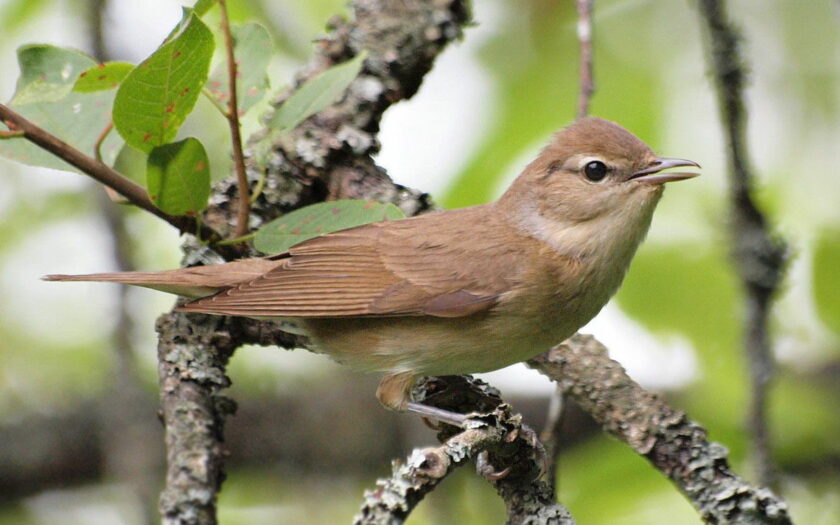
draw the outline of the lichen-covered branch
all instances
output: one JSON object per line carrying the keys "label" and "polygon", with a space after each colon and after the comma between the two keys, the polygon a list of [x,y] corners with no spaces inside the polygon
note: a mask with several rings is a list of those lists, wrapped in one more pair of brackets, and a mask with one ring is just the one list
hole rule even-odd
{"label": "lichen-covered branch", "polygon": [[558,383],[566,393],[610,433],[627,443],[634,451],[644,456],[676,485],[708,523],[779,525],[791,524],[786,503],[768,489],[753,486],[731,471],[727,462],[727,451],[722,445],[708,441],[704,429],[687,418],[685,414],[672,408],[657,396],[644,390],[628,376],[619,364],[608,357],[606,348],[591,336],[578,334],[544,354],[529,361],[529,365]]}
{"label": "lichen-covered branch", "polygon": [[749,164],[746,141],[746,112],[744,101],[745,68],[740,48],[741,36],[739,31],[727,18],[724,0],[700,0],[699,2],[725,134],[729,173],[732,256],[746,294],[746,324],[744,342],[751,377],[751,391],[747,425],[751,435],[753,459],[760,483],[775,486],[776,477],[771,454],[766,405],[768,388],[775,366],[768,330],[768,316],[773,297],[783,277],[788,250],[782,239],[770,233],[766,218],[757,206],[753,197],[753,174]]}
{"label": "lichen-covered branch", "polygon": [[222,466],[223,460],[222,433],[225,416],[235,411],[235,403],[219,393],[231,383],[225,373],[225,366],[229,357],[238,344],[231,336],[228,318],[219,317],[192,321],[184,314],[170,313],[159,318],[157,328],[160,336],[158,350],[161,414],[166,433],[167,459],[166,487],[160,496],[159,507],[163,524],[216,524],[216,504],[217,492],[223,480]]}
{"label": "lichen-covered branch", "polygon": [[[408,215],[422,212],[432,207],[425,194],[395,185],[372,159],[379,146],[376,136],[382,114],[392,103],[412,95],[443,46],[459,37],[469,15],[464,0],[355,0],[353,20],[333,19],[329,36],[318,43],[315,56],[296,79],[298,85],[310,77],[365,50],[368,54],[363,70],[342,98],[292,131],[279,136],[268,128],[249,141],[248,178],[251,185],[265,176],[266,185],[252,208],[251,225],[256,225],[302,205],[326,199],[362,197],[397,203]],[[708,522],[789,524],[785,505],[768,491],[751,487],[727,469],[723,447],[706,442],[704,430],[634,384],[608,357],[584,352],[557,358],[558,349],[531,363],[558,379],[562,374],[564,390],[597,418],[602,424],[651,460],[685,492]],[[221,430],[229,404],[218,392],[227,385],[223,367],[230,353],[242,343],[293,345],[306,343],[285,334],[277,323],[195,316],[188,321],[171,313],[161,319],[161,381],[170,465],[161,505],[166,523],[215,523],[215,495],[221,481]],[[500,440],[492,446],[474,433],[458,439],[478,440],[482,445],[471,450],[480,461],[481,470],[507,502],[509,523],[570,523],[567,512],[555,502],[549,486],[537,478],[537,443],[523,426],[516,434],[504,423],[513,441]],[[452,460],[447,443],[455,434],[444,434],[444,446],[414,455],[369,497],[359,519],[382,519],[370,523],[399,523],[427,491],[462,460]],[[236,222],[237,185],[229,180],[217,185],[204,221],[227,237]],[[459,412],[494,412],[500,403],[487,407],[478,399],[460,395],[435,402],[435,382],[426,382],[421,388],[429,398],[421,401]],[[185,263],[218,263],[223,259],[209,248],[187,244]],[[289,96],[289,91],[276,98],[276,105]],[[463,451],[464,442],[449,444]]]}
{"label": "lichen-covered branch", "polygon": [[[273,103],[276,108],[302,83],[333,65],[350,59],[364,50],[367,54],[363,69],[340,100],[292,130],[279,136],[267,127],[249,140],[248,177],[253,185],[264,176],[267,184],[252,208],[252,224],[256,225],[297,207],[317,201],[345,198],[363,198],[395,203],[409,216],[431,209],[431,204],[426,194],[394,184],[382,168],[376,165],[372,157],[379,149],[377,135],[382,115],[391,105],[414,94],[437,56],[447,44],[461,37],[463,26],[470,20],[466,0],[403,0],[399,2],[384,0],[356,0],[353,4],[354,19],[348,21],[335,16],[330,22],[331,34],[317,43],[315,56],[297,76],[293,87],[276,97]],[[237,192],[234,182],[230,180],[218,184],[206,221],[223,231],[229,230]]]}
{"label": "lichen-covered branch", "polygon": [[354,522],[359,525],[388,524],[402,523],[414,507],[453,470],[470,459],[475,460],[478,472],[493,485],[506,504],[508,524],[553,525],[573,525],[574,521],[564,507],[557,503],[552,488],[540,477],[545,467],[545,452],[533,431],[522,423],[521,415],[511,413],[510,406],[502,402],[497,391],[482,381],[466,376],[447,376],[424,379],[414,390],[415,399],[442,409],[463,412],[474,411],[465,430],[443,425],[438,436],[443,444],[439,447],[414,451],[406,462],[395,464],[392,477],[378,480],[376,489],[366,492],[365,501]]}
{"label": "lichen-covered branch", "polygon": [[432,491],[449,473],[493,444],[499,444],[510,430],[503,422],[509,414],[500,412],[474,420],[474,426],[448,439],[439,447],[415,450],[403,463],[394,461],[392,477],[378,480],[375,489],[365,492],[363,505],[354,519],[355,525],[377,525],[402,523],[425,495]]}
{"label": "lichen-covered branch", "polygon": [[[465,0],[401,0],[355,0],[353,20],[334,19],[330,35],[318,42],[315,54],[296,79],[298,85],[324,69],[367,50],[365,68],[340,100],[280,137],[267,128],[251,139],[247,162],[249,183],[254,185],[265,176],[265,188],[253,204],[250,223],[253,227],[298,207],[325,199],[366,198],[397,203],[408,215],[424,211],[432,206],[425,194],[394,185],[383,170],[374,163],[371,156],[379,149],[376,135],[382,113],[392,104],[414,94],[435,58],[447,44],[461,36],[462,27],[469,18]],[[164,523],[216,524],[215,501],[222,479],[222,433],[225,416],[232,403],[218,393],[228,385],[224,367],[231,352],[244,343],[292,345],[306,342],[282,332],[277,323],[213,317],[166,314],[158,323],[160,337],[159,370],[168,459],[167,483],[159,504]],[[216,185],[203,221],[228,237],[237,225],[238,189],[233,177]],[[183,264],[214,264],[250,254],[239,245],[229,247],[224,253],[187,238]],[[275,105],[279,105],[291,91],[276,98]],[[264,159],[254,152],[268,152]]]}

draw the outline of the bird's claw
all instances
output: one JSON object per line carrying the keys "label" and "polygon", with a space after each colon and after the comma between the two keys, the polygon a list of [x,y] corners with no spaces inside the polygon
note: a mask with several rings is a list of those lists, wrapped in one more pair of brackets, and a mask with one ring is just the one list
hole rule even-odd
{"label": "bird's claw", "polygon": [[476,467],[479,474],[487,479],[491,481],[497,481],[503,479],[509,475],[512,469],[512,465],[500,471],[496,471],[489,461],[489,455],[487,451],[482,451],[476,458]]}

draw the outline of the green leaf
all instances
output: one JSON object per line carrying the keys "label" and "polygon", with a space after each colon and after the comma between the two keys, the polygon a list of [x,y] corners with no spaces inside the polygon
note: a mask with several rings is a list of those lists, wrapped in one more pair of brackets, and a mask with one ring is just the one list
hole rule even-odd
{"label": "green leaf", "polygon": [[[237,103],[240,116],[263,98],[269,85],[269,81],[266,70],[273,51],[271,39],[267,29],[258,23],[249,23],[241,26],[233,26],[231,30],[234,41],[234,53],[237,63]],[[223,60],[213,71],[207,84],[209,92],[221,105],[227,106],[230,96],[228,78],[228,67],[227,62]]]}
{"label": "green leaf", "polygon": [[[102,132],[111,121],[111,109],[115,94],[113,90],[94,93],[80,93],[71,91],[76,79],[81,72],[97,64],[93,59],[77,51],[44,45],[33,45],[20,48],[18,55],[21,73],[15,98],[10,105],[20,114],[84,153],[93,156],[95,144]],[[0,141],[0,155],[28,165],[78,172],[78,170],[52,154],[22,138]],[[104,163],[112,164],[123,143],[117,133],[111,133],[104,142],[101,151]]]}
{"label": "green leaf", "polygon": [[10,104],[14,106],[19,106],[41,102],[53,102],[61,100],[70,93],[76,80],[82,71],[96,63],[92,58],[78,51],[40,44],[19,47],[17,54],[21,75],[17,82],[15,94]]}
{"label": "green leaf", "polygon": [[840,230],[836,229],[824,232],[817,238],[813,260],[813,291],[819,317],[831,329],[840,335]]}
{"label": "green leaf", "polygon": [[134,68],[132,63],[115,61],[101,64],[91,67],[81,73],[75,83],[72,89],[77,92],[92,92],[112,89],[117,87]]}
{"label": "green leaf", "polygon": [[334,66],[307,81],[293,94],[287,99],[273,115],[269,124],[272,129],[279,131],[293,129],[306,119],[329,106],[337,97],[343,93],[350,84],[357,76],[361,70],[366,54],[363,52],[347,62]]}
{"label": "green leaf", "polygon": [[197,0],[193,7],[193,11],[196,15],[200,17],[204,15],[210,9],[215,6],[217,0]]}
{"label": "green leaf", "polygon": [[181,141],[156,147],[151,150],[147,163],[147,186],[150,199],[162,210],[173,215],[193,215],[205,208],[210,192],[210,177],[209,164],[204,146],[196,138],[188,138]]}
{"label": "green leaf", "polygon": [[171,141],[176,135],[179,128],[193,108],[207,77],[214,46],[212,34],[203,22],[190,11],[185,10],[185,18],[181,25],[167,41],[154,53],[129,73],[117,91],[113,114],[115,127],[127,142],[134,147],[146,152]]}
{"label": "green leaf", "polygon": [[268,223],[257,231],[254,245],[259,251],[269,254],[280,253],[301,242],[324,234],[378,221],[397,219],[405,216],[399,208],[392,204],[361,200],[340,200],[310,205],[291,212]]}

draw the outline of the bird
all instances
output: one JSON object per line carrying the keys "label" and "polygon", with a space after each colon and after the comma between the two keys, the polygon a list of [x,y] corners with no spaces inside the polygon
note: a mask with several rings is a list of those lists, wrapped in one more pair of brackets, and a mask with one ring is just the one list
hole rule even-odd
{"label": "bird", "polygon": [[315,350],[356,369],[384,373],[375,394],[382,405],[395,411],[409,411],[454,424],[463,423],[463,416],[411,401],[410,392],[418,377],[488,372],[534,357],[569,337],[591,320],[617,291],[637,249],[647,233],[665,183],[693,178],[697,173],[663,171],[675,167],[699,167],[695,161],[657,156],[643,141],[614,122],[594,117],[580,118],[558,132],[534,160],[530,162],[496,202],[374,223],[330,233],[302,242],[283,253],[213,265],[154,272],[130,272],[45,276],[53,281],[107,281],[149,287],[190,298],[175,310],[183,312],[285,320],[312,340]]}

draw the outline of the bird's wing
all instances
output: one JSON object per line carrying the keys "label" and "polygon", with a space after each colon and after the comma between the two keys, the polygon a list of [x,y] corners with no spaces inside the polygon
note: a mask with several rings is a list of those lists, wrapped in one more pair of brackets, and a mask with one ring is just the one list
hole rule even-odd
{"label": "bird's wing", "polygon": [[[511,285],[504,275],[511,272],[516,263],[515,251],[498,240],[499,232],[491,228],[486,232],[475,232],[477,226],[471,215],[481,212],[481,206],[396,221],[371,224],[319,237],[293,247],[277,267],[258,278],[231,288],[216,295],[188,303],[181,310],[258,317],[430,316],[460,317],[491,308]],[[491,268],[487,260],[495,261]]]}

